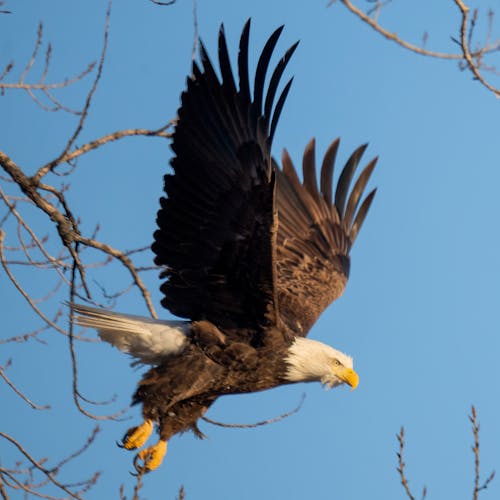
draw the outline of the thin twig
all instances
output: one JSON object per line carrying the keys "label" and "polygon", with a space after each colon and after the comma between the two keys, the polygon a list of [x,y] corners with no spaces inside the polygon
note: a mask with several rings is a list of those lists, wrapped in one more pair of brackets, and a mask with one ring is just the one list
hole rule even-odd
{"label": "thin twig", "polygon": [[74,239],[87,246],[95,248],[113,257],[122,263],[129,271],[132,276],[134,283],[140,291],[145,301],[150,313],[153,318],[159,318],[153,304],[150,292],[138,274],[131,260],[122,252],[104,243],[91,239],[80,236],[78,236]]}
{"label": "thin twig", "polygon": [[[72,312],[70,309],[70,314],[68,332],[69,345],[72,368],[72,392],[75,405],[80,412],[86,416],[95,420],[115,420],[124,414],[128,409],[128,407],[118,411],[113,414],[99,416],[91,413],[84,409],[79,400],[93,404],[100,404],[83,397],[79,390],[79,384],[78,369],[76,353],[74,342],[74,324],[72,316]],[[75,295],[76,272],[77,268],[76,262],[74,262],[71,273],[70,300],[71,304],[74,301]],[[78,244],[76,250],[78,252]]]}
{"label": "thin twig", "polygon": [[55,474],[51,471],[47,469],[38,461],[16,440],[12,437],[5,433],[0,431],[0,437],[2,437],[8,441],[16,447],[28,460],[35,468],[41,472],[56,486],[73,498],[80,499],[81,497],[70,490],[63,484],[58,481],[55,477]]}
{"label": "thin twig", "polygon": [[87,439],[80,449],[77,450],[62,460],[52,468],[52,471],[58,471],[65,465],[85,452],[92,444],[95,440],[97,436],[100,431],[100,426],[96,425]]}
{"label": "thin twig", "polygon": [[151,2],[157,5],[164,6],[168,6],[172,5],[177,1],[175,0],[169,0],[165,1],[157,0],[148,0]]}
{"label": "thin twig", "polygon": [[143,129],[130,129],[118,131],[104,136],[96,140],[90,142],[72,151],[58,157],[40,168],[33,178],[34,182],[39,182],[39,180],[55,167],[63,163],[69,162],[88,152],[98,148],[105,144],[115,141],[128,136],[152,136],[166,138],[170,138],[172,134],[165,132],[175,121],[171,121],[157,130]]}
{"label": "thin twig", "polygon": [[17,388],[14,384],[7,376],[4,370],[4,367],[0,366],[0,375],[9,387],[20,397],[35,410],[46,410],[51,408],[50,405],[38,405],[33,402],[21,391]]}
{"label": "thin twig", "polygon": [[294,409],[290,411],[273,418],[261,421],[256,422],[251,424],[229,424],[216,421],[204,416],[201,417],[202,419],[211,424],[222,427],[229,428],[253,428],[270,424],[278,422],[298,412],[301,408],[304,402],[305,398],[305,393],[303,393],[301,399],[299,403]]}
{"label": "thin twig", "polygon": [[178,495],[178,496],[176,500],[185,500],[185,489],[183,485],[182,484],[179,490]]}
{"label": "thin twig", "polygon": [[45,315],[36,305],[32,299],[16,279],[10,270],[4,256],[3,251],[3,242],[5,237],[5,233],[0,227],[0,262],[4,270],[12,283],[32,308],[39,317],[43,319],[46,323],[56,330],[64,335],[68,334],[56,324],[52,321],[48,319]]}
{"label": "thin twig", "polygon": [[199,44],[199,38],[198,19],[197,0],[193,0],[193,21],[194,31],[193,40],[192,55],[191,57],[192,61],[195,61],[198,48]]}
{"label": "thin twig", "polygon": [[[396,435],[397,439],[399,443],[399,450],[397,453],[398,461],[398,465],[397,470],[399,474],[401,482],[407,495],[410,500],[416,500],[412,493],[409,486],[408,480],[405,473],[405,469],[406,465],[403,458],[405,442],[404,437],[404,427],[401,427],[400,433]],[[423,500],[425,499],[427,492],[426,486],[424,486],[421,498]]]}
{"label": "thin twig", "polygon": [[145,468],[140,469],[137,473],[133,473],[133,474],[136,478],[136,480],[133,491],[133,495],[132,500],[140,500],[139,493],[143,486],[144,486],[143,479],[146,472]]}
{"label": "thin twig", "polygon": [[480,447],[479,434],[480,426],[477,420],[477,413],[475,408],[472,404],[471,409],[471,415],[469,415],[469,420],[472,425],[472,429],[474,440],[472,451],[474,455],[475,470],[474,479],[473,500],[478,500],[479,492],[486,489],[494,478],[495,476],[495,471],[492,471],[483,484],[480,484]]}
{"label": "thin twig", "polygon": [[[459,54],[453,54],[440,52],[430,51],[410,43],[402,39],[395,33],[389,31],[384,28],[375,20],[356,6],[349,0],[341,0],[341,3],[345,5],[347,9],[353,13],[359,18],[375,30],[386,38],[411,51],[421,55],[443,59],[459,60],[463,57]],[[330,2],[330,5],[334,2]]]}
{"label": "thin twig", "polygon": [[[71,109],[63,105],[50,91],[68,87],[81,80],[90,73],[95,68],[95,63],[91,63],[82,71],[76,75],[63,81],[50,83],[46,82],[50,66],[52,51],[52,46],[48,44],[45,54],[44,67],[38,82],[34,83],[25,81],[37,61],[43,38],[43,25],[41,22],[38,27],[34,48],[31,56],[16,82],[6,82],[2,81],[11,71],[14,67],[14,62],[8,63],[0,76],[0,92],[3,94],[7,90],[25,90],[37,105],[48,111],[54,111],[63,110],[75,114],[81,113]],[[35,92],[39,92],[45,95],[52,103],[55,107],[50,107],[46,105],[36,96]]]}
{"label": "thin twig", "polygon": [[470,52],[467,37],[467,31],[469,11],[469,7],[465,5],[462,0],[453,0],[461,12],[462,18],[460,30],[460,46],[462,50],[463,56],[470,70],[477,79],[489,90],[494,93],[496,97],[500,97],[500,90],[487,82],[479,71],[478,65],[474,62],[472,53]]}
{"label": "thin twig", "polygon": [[[83,128],[86,121],[92,100],[102,75],[105,60],[107,52],[109,34],[109,30],[111,10],[112,0],[108,0],[108,5],[105,17],[105,26],[103,38],[103,45],[100,56],[94,81],[89,91],[77,126],[74,132],[68,141],[63,151],[55,161],[59,163],[61,158],[67,155],[75,143]],[[36,186],[41,180],[40,170],[32,179]],[[46,173],[51,169],[48,169]]]}
{"label": "thin twig", "polygon": [[[474,11],[472,18],[469,23],[469,7],[465,4],[463,0],[453,0],[461,12],[460,33],[460,41],[453,39],[461,48],[460,54],[431,51],[425,48],[425,42],[428,37],[427,33],[424,38],[424,47],[420,47],[408,42],[395,33],[389,31],[379,24],[377,16],[383,3],[378,0],[375,10],[371,9],[366,13],[353,4],[350,0],[340,0],[343,5],[351,12],[381,35],[410,51],[425,56],[448,60],[457,60],[461,69],[465,66],[469,69],[477,80],[497,97],[500,97],[500,89],[487,82],[479,69],[489,70],[489,67],[483,64],[483,59],[484,55],[500,50],[500,40],[490,44],[492,17],[488,12],[489,26],[485,44],[475,51],[471,51],[470,47],[473,34],[477,19],[478,11]],[[331,0],[329,6],[333,4],[336,0]]]}

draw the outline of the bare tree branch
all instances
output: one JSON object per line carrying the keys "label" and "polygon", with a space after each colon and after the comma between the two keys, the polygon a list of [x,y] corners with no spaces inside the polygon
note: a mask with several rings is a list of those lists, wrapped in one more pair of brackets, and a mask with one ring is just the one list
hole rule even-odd
{"label": "bare tree branch", "polygon": [[148,0],[152,3],[162,6],[169,6],[174,4],[175,2],[176,4],[176,0],[168,0],[164,1],[156,0]]}
{"label": "bare tree branch", "polygon": [[[478,15],[478,10],[474,11],[473,16],[469,17],[470,9],[463,0],[452,0],[462,14],[459,27],[460,40],[453,39],[460,47],[462,53],[449,53],[433,51],[425,48],[429,33],[424,33],[423,42],[424,46],[420,47],[406,40],[396,33],[388,30],[379,23],[379,18],[382,7],[386,6],[389,2],[376,0],[376,6],[372,7],[365,13],[350,0],[339,0],[343,5],[352,13],[382,36],[408,50],[424,56],[448,60],[455,60],[459,62],[461,69],[465,65],[479,82],[496,96],[500,98],[500,89],[488,82],[482,74],[481,69],[495,74],[497,69],[484,63],[484,55],[500,51],[500,40],[491,43],[493,12],[488,10],[488,29],[484,45],[475,50],[471,50],[472,38]],[[336,2],[336,0],[330,0],[329,6]]]}
{"label": "bare tree branch", "polygon": [[261,426],[267,425],[278,422],[292,415],[297,413],[301,408],[305,399],[305,393],[303,393],[301,399],[299,403],[295,408],[290,411],[273,418],[260,421],[250,424],[229,424],[216,421],[204,416],[200,417],[205,421],[211,424],[222,427],[231,428],[253,428]]}
{"label": "bare tree branch", "polygon": [[15,385],[7,376],[5,372],[6,367],[10,366],[11,362],[10,359],[5,367],[0,366],[0,375],[9,387],[20,397],[34,409],[39,410],[46,410],[51,408],[50,405],[38,405],[32,402],[22,391],[18,389]]}
{"label": "bare tree branch", "polygon": [[484,53],[482,51],[478,52],[473,56],[469,48],[471,43],[472,34],[474,27],[477,14],[474,15],[470,28],[470,36],[467,38],[467,33],[469,22],[469,7],[465,5],[462,0],[453,0],[461,12],[462,18],[460,29],[460,46],[462,50],[463,57],[466,62],[468,67],[475,77],[478,80],[489,90],[495,94],[497,98],[500,97],[500,90],[487,82],[479,70],[481,66],[481,60]]}
{"label": "bare tree branch", "polygon": [[[43,24],[39,22],[34,48],[31,56],[16,82],[5,82],[5,77],[11,73],[14,67],[14,62],[9,62],[0,75],[0,94],[2,95],[8,90],[22,90],[28,93],[28,94],[38,106],[47,111],[56,111],[63,110],[73,114],[80,114],[80,112],[72,109],[64,105],[55,97],[51,91],[66,88],[82,80],[93,71],[96,63],[91,63],[82,71],[78,74],[63,81],[48,83],[46,81],[49,71],[52,53],[52,46],[48,44],[45,54],[43,71],[38,81],[34,83],[26,81],[38,59],[40,50],[43,42]],[[36,95],[38,93],[47,98],[51,105],[47,105]],[[9,11],[0,11],[0,13],[6,13]]]}
{"label": "bare tree branch", "polygon": [[471,414],[469,415],[469,419],[472,425],[472,429],[474,441],[472,449],[474,456],[475,470],[474,478],[473,500],[478,500],[479,492],[488,488],[489,485],[496,475],[494,470],[490,474],[482,484],[480,482],[480,447],[479,434],[480,426],[477,420],[477,413],[475,408],[472,404],[471,409]]}
{"label": "bare tree branch", "polygon": [[[77,483],[63,483],[57,479],[62,467],[72,461],[88,449],[94,441],[99,431],[97,426],[81,448],[67,457],[51,468],[44,466],[46,459],[36,459],[28,452],[24,446],[11,436],[5,433],[0,431],[0,437],[13,445],[18,451],[31,465],[26,469],[21,469],[18,463],[14,469],[8,469],[0,464],[0,484],[3,488],[1,492],[4,498],[8,498],[6,486],[16,490],[20,490],[41,498],[45,498],[56,499],[57,497],[45,494],[40,489],[47,484],[50,483],[70,497],[76,499],[82,499],[82,495],[95,485],[99,476],[99,472],[94,473],[90,478]],[[38,471],[46,479],[40,483],[36,483],[32,475],[32,471]],[[20,481],[15,476],[22,474],[27,475],[26,480]]]}
{"label": "bare tree branch", "polygon": [[[398,462],[397,472],[399,473],[400,479],[406,494],[410,500],[416,500],[412,493],[409,486],[408,480],[405,473],[405,469],[406,465],[403,458],[405,444],[404,435],[404,427],[401,427],[400,432],[396,437],[399,443],[399,451],[397,452]],[[423,500],[425,499],[427,492],[426,486],[424,486],[421,498]]]}
{"label": "bare tree branch", "polygon": [[156,130],[142,129],[133,129],[123,130],[112,133],[90,142],[56,159],[41,167],[35,175],[34,178],[34,182],[42,178],[46,173],[62,163],[67,163],[74,160],[82,155],[98,148],[106,144],[123,138],[129,136],[152,136],[166,138],[170,138],[172,134],[165,132],[176,121],[172,120],[167,124]]}
{"label": "bare tree branch", "polygon": [[109,35],[109,29],[112,1],[108,0],[108,5],[105,20],[105,26],[103,38],[103,45],[97,68],[97,72],[92,85],[88,93],[79,121],[75,130],[70,138],[61,154],[57,158],[41,169],[35,175],[32,180],[35,186],[39,184],[41,179],[56,166],[61,163],[62,159],[66,156],[73,146],[84,127],[92,101],[94,95],[102,75],[102,73],[106,57]]}

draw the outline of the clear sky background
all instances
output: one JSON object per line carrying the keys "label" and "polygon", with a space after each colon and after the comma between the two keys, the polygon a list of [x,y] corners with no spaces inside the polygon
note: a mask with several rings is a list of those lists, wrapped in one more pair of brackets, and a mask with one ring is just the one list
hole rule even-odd
{"label": "clear sky background", "polygon": [[[187,500],[226,499],[348,500],[405,498],[396,470],[397,431],[405,425],[407,475],[417,498],[426,484],[431,498],[472,499],[473,477],[472,435],[467,417],[471,403],[476,405],[481,423],[481,462],[485,475],[500,465],[500,425],[499,212],[499,101],[453,63],[412,54],[384,39],[354,17],[338,2],[327,8],[326,2],[198,0],[199,32],[211,55],[215,56],[218,27],[224,21],[231,56],[235,59],[240,32],[247,18],[252,17],[251,44],[252,65],[269,35],[279,25],[286,24],[275,54],[281,54],[298,39],[302,40],[285,74],[296,75],[276,133],[273,154],[279,158],[285,146],[298,166],[308,139],[316,137],[318,158],[335,137],[343,138],[338,158],[342,164],[357,145],[369,142],[365,163],[375,155],[381,156],[370,185],[379,187],[377,196],[353,250],[350,281],[343,297],[325,312],[310,334],[352,355],[361,383],[354,393],[342,388],[327,393],[319,384],[297,385],[253,395],[221,398],[207,416],[228,423],[250,423],[276,416],[295,407],[306,392],[301,412],[281,422],[255,429],[233,430],[200,423],[208,439],[201,442],[189,434],[173,438],[165,461],[160,470],[147,476],[141,493],[144,498],[173,499],[184,484]],[[162,8],[144,0],[116,1],[112,8],[108,57],[80,144],[123,128],[156,128],[174,118],[190,67],[193,38],[193,3],[187,0]],[[88,233],[100,222],[100,239],[125,250],[150,244],[163,180],[171,153],[164,139],[132,138],[107,146],[81,160],[71,179],[69,198]],[[0,345],[0,366],[13,359],[7,375],[36,402],[52,405],[52,411],[32,411],[0,380],[0,430],[20,440],[35,457],[49,456],[53,464],[82,445],[96,423],[78,413],[71,398],[71,371],[66,337],[47,331],[40,342]],[[18,64],[12,75],[19,75],[32,50],[38,21],[44,21],[44,39],[53,45],[50,81],[76,74],[100,54],[106,6],[102,1],[6,2],[13,14],[0,16],[0,70],[12,59]],[[26,94],[12,90],[0,98],[0,147],[30,173],[60,152],[77,123],[74,115],[42,112]],[[121,483],[129,497],[135,480],[130,475],[133,455],[115,446],[127,428],[139,422],[140,408],[132,408],[122,421],[104,421],[94,446],[60,473],[65,481],[81,480],[99,469],[103,476],[86,498],[118,498]],[[116,404],[89,409],[102,415],[126,406],[141,374],[124,355],[102,343],[78,344],[81,389],[88,398],[100,400],[116,395]],[[382,24],[418,45],[427,30],[429,49],[458,52],[450,37],[458,37],[459,13],[454,3],[429,1],[392,3],[381,13]],[[40,324],[1,273],[2,338],[36,329]],[[100,285],[111,292],[128,285],[129,277],[115,266],[88,276],[97,297]],[[16,268],[16,276],[39,297],[54,285],[54,276]],[[89,79],[58,94],[64,102],[78,108],[90,84]],[[135,291],[117,301],[116,310],[136,314],[148,314]],[[0,464],[11,467],[19,457],[12,445],[0,439]],[[162,318],[172,317],[161,309],[156,272],[144,275]],[[480,497],[500,498],[500,483],[496,479]],[[50,316],[68,294],[62,291],[44,310]],[[482,1],[482,29],[490,5]],[[140,262],[152,262],[150,252]],[[33,75],[42,73],[40,62]]]}

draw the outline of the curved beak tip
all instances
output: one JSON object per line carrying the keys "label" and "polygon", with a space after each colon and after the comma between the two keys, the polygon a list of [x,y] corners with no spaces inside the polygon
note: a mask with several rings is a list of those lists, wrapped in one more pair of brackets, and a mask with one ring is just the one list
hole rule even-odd
{"label": "curved beak tip", "polygon": [[358,387],[359,383],[359,377],[357,373],[352,369],[347,369],[345,373],[345,379],[344,379],[347,384],[350,385],[352,391]]}

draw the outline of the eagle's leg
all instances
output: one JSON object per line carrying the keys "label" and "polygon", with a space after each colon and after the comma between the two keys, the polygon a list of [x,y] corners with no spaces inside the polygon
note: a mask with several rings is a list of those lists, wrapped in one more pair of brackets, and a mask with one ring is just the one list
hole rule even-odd
{"label": "eagle's leg", "polygon": [[[168,408],[159,418],[159,430],[160,438],[157,443],[138,452],[134,460],[134,466],[139,474],[152,471],[158,468],[162,462],[167,450],[167,444],[171,437],[179,433],[191,430],[199,437],[203,436],[196,424],[198,419],[205,413],[216,397],[211,396],[207,397],[187,400],[179,402]],[[153,414],[149,410],[149,406],[145,406],[144,415]],[[135,429],[132,429],[132,436],[135,435]]]}
{"label": "eagle's leg", "polygon": [[154,425],[152,419],[145,419],[142,424],[136,427],[133,427],[128,430],[122,440],[121,446],[126,449],[130,450],[142,447],[146,442],[150,436],[153,430]]}
{"label": "eagle's leg", "polygon": [[[167,440],[160,439],[156,444],[150,447],[144,449],[139,452],[134,459],[134,466],[138,473],[149,472],[158,468],[161,464],[166,453],[167,449]],[[141,462],[142,460],[142,466],[140,462]]]}

